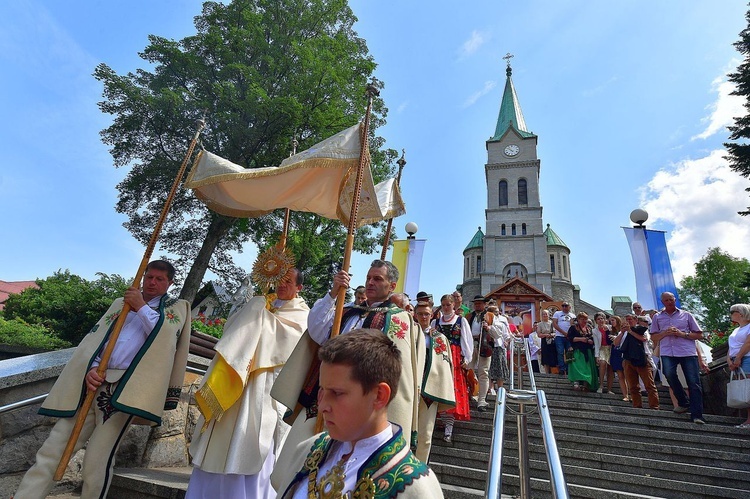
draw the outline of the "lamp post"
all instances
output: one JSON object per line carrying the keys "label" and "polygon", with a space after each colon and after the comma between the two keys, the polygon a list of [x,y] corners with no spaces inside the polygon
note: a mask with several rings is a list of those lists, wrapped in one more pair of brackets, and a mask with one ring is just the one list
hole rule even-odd
{"label": "lamp post", "polygon": [[415,234],[416,234],[418,230],[418,226],[416,223],[412,222],[408,222],[405,226],[405,231],[406,231],[408,235],[407,239],[415,239]]}
{"label": "lamp post", "polygon": [[648,213],[644,210],[639,208],[632,211],[630,215],[630,220],[635,224],[634,228],[645,229],[645,222],[648,218]]}

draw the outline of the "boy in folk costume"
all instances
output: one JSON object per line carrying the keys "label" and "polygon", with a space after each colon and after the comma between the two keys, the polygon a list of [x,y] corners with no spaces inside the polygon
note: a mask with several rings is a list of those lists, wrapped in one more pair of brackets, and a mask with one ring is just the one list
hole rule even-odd
{"label": "boy in folk costume", "polygon": [[[80,449],[88,441],[82,469],[83,482],[82,499],[106,497],[112,476],[115,456],[123,435],[134,418],[151,425],[160,425],[163,411],[176,408],[182,388],[190,338],[190,304],[186,301],[171,298],[165,293],[174,280],[175,268],[163,259],[149,262],[144,276],[142,291],[130,286],[123,298],[117,299],[78,346],[39,410],[40,414],[60,418],[37,454],[36,462],[24,477],[15,495],[15,499],[46,498],[52,486],[53,476],[75,425],[75,416],[88,390],[96,390],[96,397],[88,412],[74,450]],[[97,374],[100,358],[124,302],[131,307],[116,343],[104,379]]]}
{"label": "boy in folk costume", "polygon": [[417,448],[415,453],[418,459],[427,464],[431,448],[433,432],[438,411],[445,411],[456,405],[449,340],[435,328],[430,326],[432,308],[428,302],[419,302],[415,308],[415,317],[424,335],[426,356],[418,415],[418,432],[419,436]]}
{"label": "boy in folk costume", "polygon": [[409,444],[400,427],[388,421],[388,406],[397,394],[402,364],[398,347],[379,330],[365,329],[334,337],[319,349],[320,368],[318,408],[325,422],[326,431],[301,443],[288,454],[289,461],[279,461],[274,472],[274,483],[281,483],[280,498],[289,499],[332,497],[411,498],[443,498],[440,486],[433,472],[409,450]]}
{"label": "boy in folk costume", "polygon": [[297,294],[302,289],[303,279],[298,269],[292,267],[276,288],[276,299],[267,302],[265,296],[255,296],[230,318],[224,326],[224,334],[215,347],[217,354],[209,367],[195,398],[201,412],[190,447],[194,467],[186,495],[187,499],[212,498],[240,498],[273,499],[276,495],[270,484],[270,475],[283,438],[289,427],[282,419],[285,409],[268,396],[272,385],[306,327],[309,308]]}

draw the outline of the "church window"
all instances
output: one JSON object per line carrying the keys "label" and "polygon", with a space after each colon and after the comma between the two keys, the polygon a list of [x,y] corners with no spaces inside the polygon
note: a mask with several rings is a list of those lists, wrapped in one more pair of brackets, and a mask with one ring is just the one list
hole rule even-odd
{"label": "church window", "polygon": [[507,181],[503,180],[499,182],[499,206],[508,206],[508,185]]}
{"label": "church window", "polygon": [[522,223],[522,235],[526,235],[527,233],[527,227],[525,223]]}
{"label": "church window", "polygon": [[506,235],[506,224],[502,224],[501,227],[501,235],[504,236]]}
{"label": "church window", "polygon": [[464,271],[465,278],[467,278],[468,280],[469,275],[470,261],[468,257],[465,260],[465,273]]}
{"label": "church window", "polygon": [[524,179],[518,179],[518,205],[528,205],[527,188],[527,181]]}
{"label": "church window", "polygon": [[477,275],[481,273],[482,269],[481,268],[482,262],[482,258],[481,256],[477,256],[476,263],[476,271]]}
{"label": "church window", "polygon": [[563,262],[563,273],[564,277],[568,277],[568,270],[567,266],[568,264],[567,259],[565,255],[562,256]]}
{"label": "church window", "polygon": [[516,224],[512,224],[511,227],[511,235],[516,235]]}
{"label": "church window", "polygon": [[554,255],[549,255],[550,263],[550,270],[554,275],[555,271],[555,259]]}

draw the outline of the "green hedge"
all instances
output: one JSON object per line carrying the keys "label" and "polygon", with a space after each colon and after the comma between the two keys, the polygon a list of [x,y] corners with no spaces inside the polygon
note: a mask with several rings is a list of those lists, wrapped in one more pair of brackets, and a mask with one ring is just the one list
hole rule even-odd
{"label": "green hedge", "polygon": [[70,342],[63,340],[49,333],[47,329],[42,326],[36,325],[31,325],[18,318],[9,320],[0,317],[0,343],[19,346],[49,350],[55,350],[67,348],[73,346]]}

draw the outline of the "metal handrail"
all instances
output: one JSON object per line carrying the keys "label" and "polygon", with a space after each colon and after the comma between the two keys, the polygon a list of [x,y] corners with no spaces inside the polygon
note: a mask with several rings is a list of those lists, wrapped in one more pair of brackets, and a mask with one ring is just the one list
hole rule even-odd
{"label": "metal handrail", "polygon": [[[557,447],[545,392],[537,389],[533,371],[531,367],[531,359],[527,341],[523,337],[519,338],[514,337],[510,345],[510,391],[501,388],[498,392],[489,462],[485,496],[488,499],[500,499],[502,484],[502,451],[504,435],[504,416],[509,400],[518,405],[517,420],[519,455],[519,486],[521,499],[531,498],[528,433],[526,405],[535,406],[539,413],[544,444],[550,475],[551,492],[554,499],[569,499],[569,494]],[[521,356],[522,350],[525,355],[527,362],[530,390],[524,389]]]}
{"label": "metal handrail", "polygon": [[[7,412],[43,402],[49,394],[45,393],[33,397],[1,406],[0,407],[0,414],[3,414]],[[205,375],[206,370],[190,366],[186,366],[186,372],[190,372],[196,374]]]}

